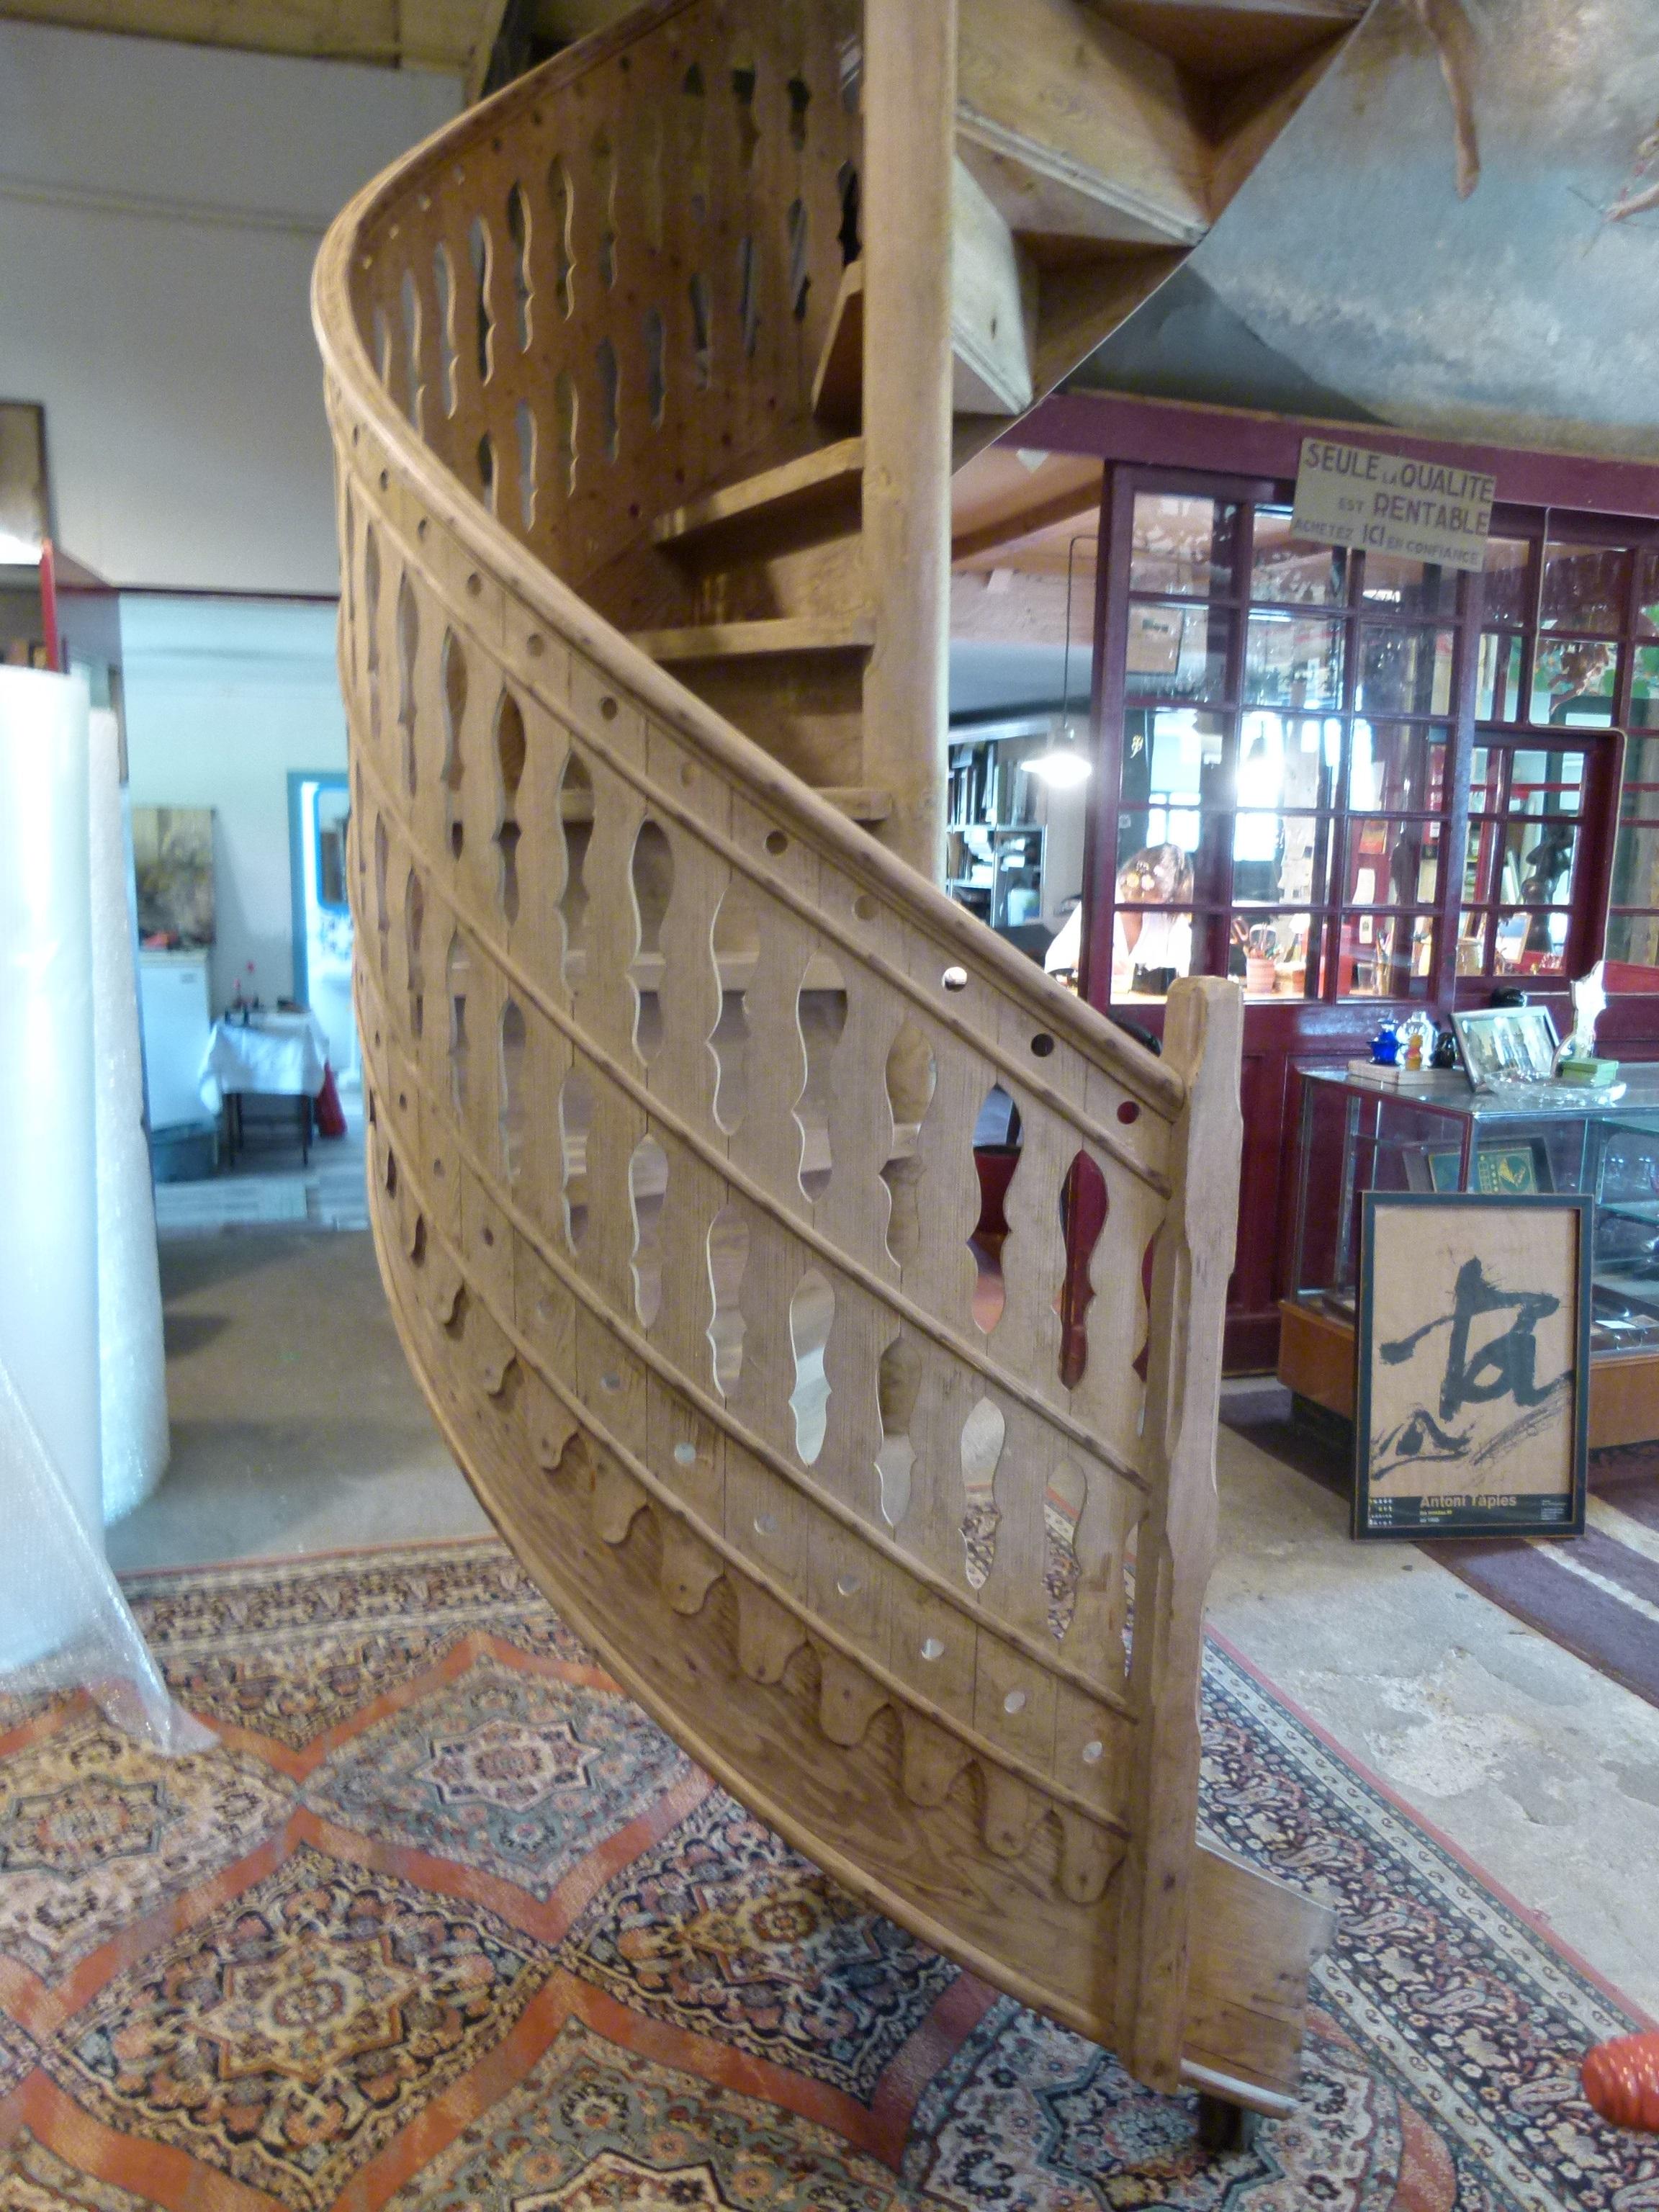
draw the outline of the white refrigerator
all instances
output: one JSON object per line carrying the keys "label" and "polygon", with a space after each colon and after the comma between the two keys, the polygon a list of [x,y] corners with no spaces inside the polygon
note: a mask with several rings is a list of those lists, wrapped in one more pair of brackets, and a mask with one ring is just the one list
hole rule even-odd
{"label": "white refrigerator", "polygon": [[212,1126],[215,1117],[202,1103],[197,1082],[210,1032],[209,970],[210,953],[203,951],[141,951],[138,963],[139,994],[143,1029],[147,1115],[152,1133],[189,1126]]}

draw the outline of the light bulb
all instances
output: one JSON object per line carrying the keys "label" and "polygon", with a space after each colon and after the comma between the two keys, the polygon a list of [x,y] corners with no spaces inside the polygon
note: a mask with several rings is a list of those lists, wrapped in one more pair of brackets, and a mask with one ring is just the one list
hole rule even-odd
{"label": "light bulb", "polygon": [[1044,754],[1027,758],[1023,764],[1026,772],[1038,777],[1052,787],[1060,789],[1075,788],[1086,781],[1091,772],[1091,763],[1075,744],[1056,748]]}

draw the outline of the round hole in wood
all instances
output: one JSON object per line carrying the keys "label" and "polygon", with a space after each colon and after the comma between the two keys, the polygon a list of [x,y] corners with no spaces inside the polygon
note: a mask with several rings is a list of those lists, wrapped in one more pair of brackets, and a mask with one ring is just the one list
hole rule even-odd
{"label": "round hole in wood", "polygon": [[417,523],[416,529],[417,540],[426,542],[429,533],[429,520],[422,516]]}
{"label": "round hole in wood", "polygon": [[836,1587],[838,1594],[844,1597],[849,1597],[858,1593],[862,1586],[861,1577],[857,1572],[848,1571],[837,1577]]}
{"label": "round hole in wood", "polygon": [[696,1445],[690,1441],[682,1441],[674,1446],[673,1457],[677,1463],[683,1466],[690,1466],[695,1463],[697,1455]]}
{"label": "round hole in wood", "polygon": [[1099,1739],[1089,1741],[1083,1747],[1081,1756],[1085,1763],[1093,1764],[1099,1762],[1103,1754],[1103,1746]]}
{"label": "round hole in wood", "polygon": [[615,720],[619,711],[618,703],[614,696],[606,694],[599,702],[599,711],[602,718],[608,722]]}
{"label": "round hole in wood", "polygon": [[476,572],[471,572],[466,578],[465,587],[469,597],[477,598],[481,594],[483,587],[482,577]]}
{"label": "round hole in wood", "polygon": [[389,489],[390,477],[388,470],[383,469],[379,473],[379,486],[383,493]]}
{"label": "round hole in wood", "polygon": [[398,1103],[400,1110],[407,1110],[407,1099],[406,1093],[400,1091],[398,1095]]}
{"label": "round hole in wood", "polygon": [[1138,1103],[1130,1099],[1125,1099],[1119,1103],[1116,1111],[1118,1120],[1123,1124],[1131,1124],[1139,1118],[1140,1108]]}
{"label": "round hole in wood", "polygon": [[359,443],[361,435],[361,426],[354,424],[351,434],[351,442],[355,447]]}
{"label": "round hole in wood", "polygon": [[945,1647],[943,1642],[936,1637],[925,1638],[920,1648],[921,1656],[925,1662],[935,1662],[944,1655]]}
{"label": "round hole in wood", "polygon": [[786,834],[777,829],[768,833],[764,842],[767,852],[775,857],[780,856],[787,849],[789,840]]}
{"label": "round hole in wood", "polygon": [[435,1179],[441,1180],[445,1178],[446,1170],[444,1163],[441,1158],[435,1158],[433,1164],[433,1172]]}
{"label": "round hole in wood", "polygon": [[493,1247],[495,1241],[493,1231],[487,1224],[482,1231],[482,1240],[486,1247]]}
{"label": "round hole in wood", "polygon": [[622,1386],[620,1376],[614,1372],[608,1372],[601,1376],[601,1388],[608,1393],[614,1394],[619,1391]]}
{"label": "round hole in wood", "polygon": [[966,988],[969,980],[967,970],[961,966],[952,965],[945,969],[941,977],[942,985],[947,991],[958,992]]}
{"label": "round hole in wood", "polygon": [[1024,1690],[1013,1689],[1007,1692],[1003,1701],[1003,1709],[1006,1714],[1017,1715],[1024,1710],[1028,1701],[1027,1694]]}
{"label": "round hole in wood", "polygon": [[1030,1048],[1035,1056],[1044,1058],[1050,1056],[1055,1049],[1055,1041],[1049,1033],[1039,1032],[1032,1037]]}
{"label": "round hole in wood", "polygon": [[764,1536],[776,1534],[779,1526],[776,1516],[764,1512],[755,1516],[753,1526],[756,1534]]}
{"label": "round hole in wood", "polygon": [[878,902],[869,893],[859,893],[854,900],[853,909],[855,918],[866,922],[875,919],[879,910]]}
{"label": "round hole in wood", "polygon": [[531,658],[541,658],[545,651],[545,640],[540,633],[532,631],[526,640],[526,651]]}

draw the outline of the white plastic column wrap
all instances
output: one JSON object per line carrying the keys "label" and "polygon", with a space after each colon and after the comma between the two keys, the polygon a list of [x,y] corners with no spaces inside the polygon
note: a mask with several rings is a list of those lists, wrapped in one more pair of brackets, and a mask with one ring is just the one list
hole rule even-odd
{"label": "white plastic column wrap", "polygon": [[125,1516],[155,1488],[168,1464],[169,1442],[161,1292],[150,1164],[143,1122],[143,1097],[128,841],[121,801],[118,720],[110,709],[93,709],[90,717],[90,875],[97,1179],[103,1520],[106,1527]]}
{"label": "white plastic column wrap", "polygon": [[210,1740],[172,1705],[103,1556],[98,1278],[99,1274],[88,793],[88,708],[86,688],[77,678],[0,668],[0,1691],[11,1697],[83,1684],[124,1723],[167,1749],[190,1749]]}

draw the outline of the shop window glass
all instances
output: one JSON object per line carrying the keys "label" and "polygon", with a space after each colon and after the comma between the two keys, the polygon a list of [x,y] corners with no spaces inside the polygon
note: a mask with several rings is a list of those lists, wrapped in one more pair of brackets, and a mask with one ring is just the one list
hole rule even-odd
{"label": "shop window glass", "polygon": [[1483,595],[1485,619],[1492,624],[1520,628],[1530,620],[1532,612],[1528,565],[1531,546],[1526,538],[1489,538],[1486,550]]}
{"label": "shop window glass", "polygon": [[1346,599],[1347,556],[1345,550],[1298,538],[1293,534],[1290,508],[1259,507],[1255,514],[1249,596],[1251,600],[1290,605],[1343,605]]}
{"label": "shop window glass", "polygon": [[1500,795],[1500,754],[1497,749],[1477,744],[1472,750],[1471,760],[1469,807],[1472,812],[1492,811],[1498,806]]}
{"label": "shop window glass", "polygon": [[1561,969],[1570,916],[1565,911],[1541,913],[1499,909],[1494,939],[1492,972],[1501,975],[1559,974]]}
{"label": "shop window glass", "polygon": [[1340,755],[1341,722],[1334,717],[1288,716],[1269,710],[1252,710],[1242,715],[1235,789],[1237,802],[1242,807],[1316,807],[1328,804]]}
{"label": "shop window glass", "polygon": [[1205,849],[1205,831],[1209,828],[1212,844],[1216,821],[1225,823],[1231,817],[1206,815],[1194,809],[1153,806],[1144,809],[1125,810],[1120,812],[1116,852],[1119,874],[1129,870],[1137,878],[1133,886],[1139,893],[1148,888],[1139,881],[1141,856],[1147,852],[1162,853],[1172,848],[1179,852],[1190,874],[1197,866],[1200,852]]}
{"label": "shop window glass", "polygon": [[1645,548],[1638,552],[1639,572],[1638,575],[1637,627],[1639,635],[1659,635],[1659,548]]}
{"label": "shop window glass", "polygon": [[[1119,872],[1113,952],[1113,997],[1164,998],[1173,979],[1192,973],[1193,921],[1191,912],[1152,902],[1166,884],[1190,894],[1191,872],[1185,857],[1171,847],[1146,848]],[[1150,890],[1152,898],[1139,896]]]}
{"label": "shop window glass", "polygon": [[1361,630],[1357,705],[1365,713],[1447,713],[1450,708],[1454,633],[1449,630],[1397,629],[1367,626]]}
{"label": "shop window glass", "polygon": [[1453,616],[1456,608],[1458,571],[1437,563],[1427,563],[1400,556],[1370,551],[1365,557],[1361,597],[1368,609],[1395,611],[1401,615],[1428,618]]}
{"label": "shop window glass", "polygon": [[1443,729],[1355,720],[1348,776],[1348,805],[1352,811],[1440,811],[1443,803],[1447,732]]}
{"label": "shop window glass", "polygon": [[1228,967],[1243,984],[1247,997],[1254,999],[1316,997],[1318,991],[1318,960],[1316,953],[1310,961],[1314,918],[1306,911],[1283,911],[1234,917]]}
{"label": "shop window glass", "polygon": [[1607,960],[1655,969],[1659,981],[1659,913],[1621,913],[1614,911],[1609,917],[1604,955]]}
{"label": "shop window glass", "polygon": [[1659,726],[1659,647],[1638,646],[1633,649],[1633,659],[1630,721],[1631,727]]}
{"label": "shop window glass", "polygon": [[1540,641],[1535,653],[1530,720],[1533,723],[1564,727],[1604,726],[1612,723],[1617,679],[1617,647],[1611,642]]}
{"label": "shop window glass", "polygon": [[1516,748],[1511,754],[1508,811],[1534,815],[1576,814],[1580,811],[1586,758],[1582,751],[1559,751]]}
{"label": "shop window glass", "polygon": [[1464,909],[1461,915],[1455,959],[1455,971],[1460,975],[1480,974],[1486,971],[1486,935],[1488,916],[1485,909]]}
{"label": "shop window glass", "polygon": [[1659,738],[1632,734],[1627,738],[1620,811],[1622,819],[1647,818],[1659,820]]}
{"label": "shop window glass", "polygon": [[1604,637],[1616,636],[1622,628],[1629,582],[1631,555],[1626,549],[1551,542],[1545,550],[1540,627],[1546,630],[1565,630]]}
{"label": "shop window glass", "polygon": [[1131,713],[1127,718],[1121,803],[1150,824],[1142,842],[1161,842],[1167,832],[1162,826],[1153,836],[1150,818],[1224,803],[1231,795],[1223,783],[1226,724],[1218,715],[1177,708]]}
{"label": "shop window glass", "polygon": [[1570,820],[1557,817],[1534,821],[1511,821],[1505,825],[1503,854],[1503,896],[1525,904],[1564,905],[1569,902],[1577,842],[1577,826]]}
{"label": "shop window glass", "polygon": [[1224,694],[1230,619],[1198,605],[1134,604],[1128,608],[1126,688],[1132,696],[1218,701]]}
{"label": "shop window glass", "polygon": [[1142,493],[1133,501],[1130,589],[1170,596],[1226,596],[1231,584],[1231,556],[1238,507],[1204,497]]}
{"label": "shop window glass", "polygon": [[1432,903],[1438,893],[1439,824],[1431,821],[1393,821],[1361,817],[1348,824],[1346,901],[1356,907],[1408,907]]}
{"label": "shop window glass", "polygon": [[1504,722],[1521,719],[1521,679],[1522,641],[1520,636],[1487,631],[1480,637],[1476,681],[1476,717],[1478,720]]}
{"label": "shop window glass", "polygon": [[1234,817],[1232,828],[1233,896],[1237,905],[1304,903],[1316,897],[1315,880],[1322,840],[1322,818],[1317,815],[1242,811]]}
{"label": "shop window glass", "polygon": [[1299,711],[1337,705],[1340,703],[1344,641],[1342,626],[1336,622],[1282,615],[1252,613],[1248,626],[1243,690],[1246,703],[1289,708]]}
{"label": "shop window glass", "polygon": [[1431,916],[1345,912],[1341,918],[1338,953],[1338,995],[1343,997],[1419,997],[1425,995],[1433,962],[1434,923]]}
{"label": "shop window glass", "polygon": [[1468,826],[1463,896],[1468,902],[1487,902],[1496,895],[1498,857],[1503,847],[1498,825],[1489,821],[1471,821]]}

